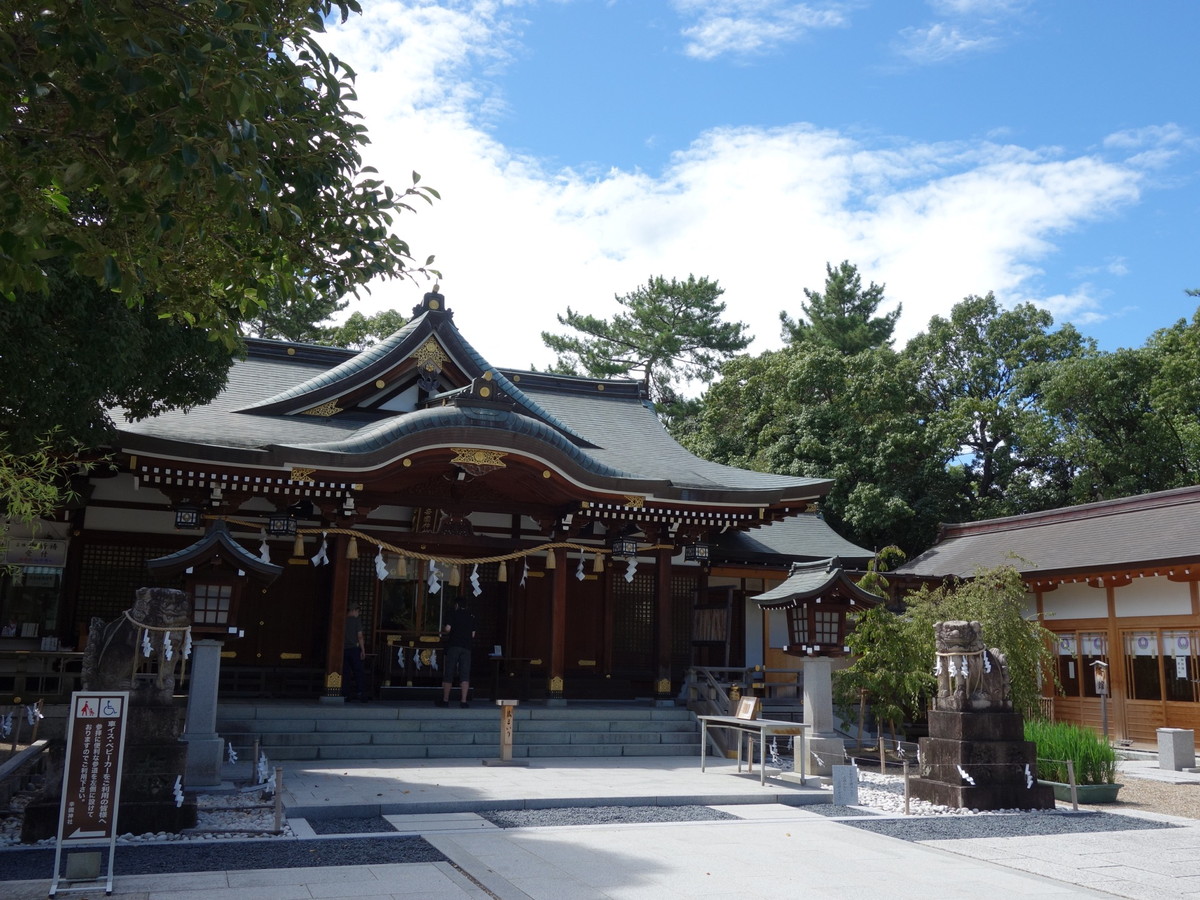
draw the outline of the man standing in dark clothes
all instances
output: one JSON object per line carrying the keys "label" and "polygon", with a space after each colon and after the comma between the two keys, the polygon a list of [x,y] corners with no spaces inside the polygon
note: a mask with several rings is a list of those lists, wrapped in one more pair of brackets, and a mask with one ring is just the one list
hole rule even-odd
{"label": "man standing in dark clothes", "polygon": [[[358,702],[368,703],[368,693],[363,663],[365,656],[365,641],[361,624],[359,608],[351,605],[347,610],[344,633],[343,676],[343,691],[346,692],[348,676],[353,676]],[[351,695],[347,694],[347,699],[351,699]]]}
{"label": "man standing in dark clothes", "polygon": [[443,629],[445,637],[445,651],[443,665],[443,699],[434,702],[440,707],[448,707],[454,676],[457,670],[461,688],[460,707],[465,708],[469,707],[468,697],[472,647],[472,642],[475,635],[475,620],[462,597],[455,598],[453,610]]}

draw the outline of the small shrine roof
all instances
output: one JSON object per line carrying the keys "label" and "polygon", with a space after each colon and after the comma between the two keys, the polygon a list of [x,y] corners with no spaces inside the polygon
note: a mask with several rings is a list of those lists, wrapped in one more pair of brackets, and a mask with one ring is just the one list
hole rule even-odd
{"label": "small shrine roof", "polygon": [[827,559],[814,562],[794,565],[787,579],[776,587],[752,598],[763,609],[782,609],[831,596],[845,597],[853,605],[871,607],[879,604],[884,599],[858,587],[845,572],[840,561],[836,559]]}

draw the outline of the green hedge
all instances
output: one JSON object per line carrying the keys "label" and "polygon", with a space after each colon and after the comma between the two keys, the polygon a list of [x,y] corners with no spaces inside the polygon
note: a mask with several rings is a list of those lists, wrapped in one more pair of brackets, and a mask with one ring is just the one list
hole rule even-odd
{"label": "green hedge", "polygon": [[1025,720],[1025,739],[1035,743],[1039,778],[1064,783],[1069,781],[1065,760],[1071,759],[1074,763],[1076,784],[1110,784],[1116,781],[1117,758],[1113,747],[1094,731],[1075,724]]}

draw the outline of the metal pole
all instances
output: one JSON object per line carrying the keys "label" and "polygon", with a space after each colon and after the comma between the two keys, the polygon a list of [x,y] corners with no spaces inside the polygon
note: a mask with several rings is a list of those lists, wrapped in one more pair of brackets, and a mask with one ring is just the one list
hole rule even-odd
{"label": "metal pole", "polygon": [[276,765],[275,770],[274,822],[274,833],[279,834],[282,830],[283,804],[282,798],[283,788],[283,768]]}
{"label": "metal pole", "polygon": [[906,816],[910,814],[910,794],[909,771],[909,762],[906,758],[903,762],[903,777],[904,799],[904,813]]}

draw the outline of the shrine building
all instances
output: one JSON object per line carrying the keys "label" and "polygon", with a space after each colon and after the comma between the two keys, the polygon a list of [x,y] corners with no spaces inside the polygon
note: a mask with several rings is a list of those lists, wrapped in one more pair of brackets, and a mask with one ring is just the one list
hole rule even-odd
{"label": "shrine building", "polygon": [[[839,538],[814,513],[830,481],[747,471],[699,459],[679,445],[661,425],[640,381],[572,377],[494,367],[466,342],[440,294],[428,293],[404,328],[364,352],[251,338],[218,398],[206,405],[119,426],[111,463],[77,479],[78,500],[34,536],[9,542],[10,573],[0,579],[1,650],[79,651],[92,618],[115,619],[130,607],[136,589],[151,584],[184,588],[195,598],[194,635],[220,639],[222,697],[334,697],[340,694],[344,620],[349,605],[360,607],[377,696],[403,698],[441,683],[439,629],[455,597],[465,598],[477,621],[475,685],[496,677],[521,678],[529,694],[546,700],[674,698],[689,665],[742,665],[778,661],[765,613],[746,599],[783,583],[791,563],[837,558],[861,568],[872,554]],[[841,648],[841,634],[829,634],[828,646]]]}

